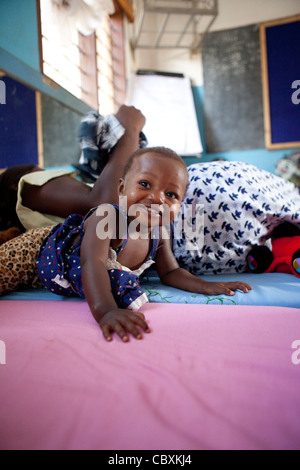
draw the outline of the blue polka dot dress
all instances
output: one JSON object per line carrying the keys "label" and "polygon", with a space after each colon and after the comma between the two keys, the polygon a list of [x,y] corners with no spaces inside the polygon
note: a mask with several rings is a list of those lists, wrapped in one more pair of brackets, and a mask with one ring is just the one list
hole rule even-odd
{"label": "blue polka dot dress", "polygon": [[[37,263],[38,274],[43,285],[50,291],[58,295],[71,296],[78,296],[85,298],[82,282],[82,273],[80,259],[80,250],[81,244],[84,234],[84,222],[98,207],[91,209],[86,217],[76,214],[70,215],[65,222],[54,227],[42,244],[39,253]],[[155,228],[152,237],[152,245],[147,258],[140,268],[133,271],[128,268],[121,265],[117,260],[118,254],[125,248],[128,238],[124,239],[122,245],[115,250],[110,247],[109,254],[106,266],[110,277],[112,291],[117,305],[121,308],[127,308],[136,311],[149,300],[145,293],[141,288],[139,282],[139,278],[145,270],[153,264],[159,240],[159,228]],[[73,243],[76,236],[78,237],[75,246]],[[115,204],[116,210],[120,210]]]}

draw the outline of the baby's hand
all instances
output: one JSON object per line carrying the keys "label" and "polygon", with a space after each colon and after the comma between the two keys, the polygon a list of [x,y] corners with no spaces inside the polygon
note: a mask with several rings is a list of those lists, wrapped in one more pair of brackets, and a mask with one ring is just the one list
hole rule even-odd
{"label": "baby's hand", "polygon": [[249,284],[242,282],[237,281],[235,282],[203,282],[202,286],[201,287],[201,294],[216,295],[222,294],[229,295],[234,295],[236,290],[240,290],[244,292],[244,293],[248,293],[252,288]]}
{"label": "baby's hand", "polygon": [[130,310],[122,309],[116,309],[108,312],[100,319],[99,323],[102,330],[104,336],[107,341],[111,341],[113,338],[111,333],[116,332],[123,342],[128,342],[129,338],[128,333],[130,333],[137,339],[142,339],[142,335],[140,329],[147,333],[151,332],[150,331],[149,327],[145,320],[145,318],[143,314],[139,312],[135,312],[135,313]]}
{"label": "baby's hand", "polygon": [[132,106],[121,105],[121,106],[115,115],[118,120],[123,126],[126,130],[126,132],[130,132],[131,130],[140,132],[143,128],[145,124],[145,117],[140,110]]}

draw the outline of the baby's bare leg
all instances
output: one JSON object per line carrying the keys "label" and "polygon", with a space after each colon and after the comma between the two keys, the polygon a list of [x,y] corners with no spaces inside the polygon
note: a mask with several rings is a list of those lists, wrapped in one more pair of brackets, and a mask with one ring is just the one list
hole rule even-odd
{"label": "baby's bare leg", "polygon": [[124,167],[131,154],[138,148],[139,140],[139,135],[145,123],[145,119],[141,112],[134,107],[122,106],[116,114],[116,116],[125,129],[125,133],[112,151],[109,161],[96,182],[93,188],[90,187],[68,176],[64,176],[53,179],[42,186],[25,185],[22,194],[23,205],[35,211],[54,215],[66,218],[72,213],[78,213],[84,215],[92,208],[102,203],[118,203],[118,186],[119,178],[122,176]]}

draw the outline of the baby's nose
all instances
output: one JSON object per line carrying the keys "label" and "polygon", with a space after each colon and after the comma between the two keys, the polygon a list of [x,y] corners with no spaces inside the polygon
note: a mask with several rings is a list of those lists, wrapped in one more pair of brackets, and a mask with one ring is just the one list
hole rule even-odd
{"label": "baby's nose", "polygon": [[155,191],[153,194],[153,202],[157,204],[163,204],[165,200],[165,197],[164,192],[160,191]]}

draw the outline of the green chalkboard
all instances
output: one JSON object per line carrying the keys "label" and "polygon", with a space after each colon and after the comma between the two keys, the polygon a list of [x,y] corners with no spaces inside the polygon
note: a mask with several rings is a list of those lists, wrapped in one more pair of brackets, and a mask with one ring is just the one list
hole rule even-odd
{"label": "green chalkboard", "polygon": [[212,152],[264,148],[264,130],[261,66],[259,28],[255,25],[250,26],[208,33],[204,38],[202,54],[204,81],[204,99],[205,133],[207,151]]}
{"label": "green chalkboard", "polygon": [[45,167],[66,166],[78,163],[80,155],[80,149],[77,136],[80,123],[83,114],[78,113],[62,104],[49,96],[42,94],[41,100],[42,116],[43,153]]}

